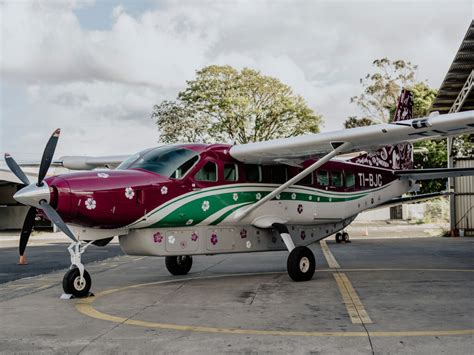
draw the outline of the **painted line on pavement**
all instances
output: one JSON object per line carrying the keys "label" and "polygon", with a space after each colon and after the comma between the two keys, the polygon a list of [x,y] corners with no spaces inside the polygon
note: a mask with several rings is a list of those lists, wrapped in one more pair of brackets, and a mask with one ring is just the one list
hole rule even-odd
{"label": "painted line on pavement", "polygon": [[357,324],[368,324],[373,323],[363,305],[355,290],[347,277],[344,273],[339,272],[333,274],[342,296],[352,323]]}
{"label": "painted line on pavement", "polygon": [[[78,300],[75,306],[78,311],[86,316],[105,321],[122,324],[158,329],[193,332],[226,334],[257,335],[290,336],[309,337],[367,337],[367,331],[354,332],[336,331],[296,331],[253,329],[199,326],[170,324],[137,320],[108,314],[96,310],[91,304],[98,299],[114,293],[142,287],[196,280],[211,279],[242,276],[258,276],[276,274],[281,273],[268,272],[266,273],[248,273],[212,276],[187,278],[176,280],[168,280],[134,285],[113,289],[103,291],[96,294],[96,296]],[[401,337],[424,336],[447,336],[474,335],[474,329],[456,329],[454,330],[431,330],[425,331],[421,330],[407,331],[369,331],[369,335],[375,337]]]}
{"label": "painted line on pavement", "polygon": [[335,258],[329,249],[325,240],[321,240],[320,243],[321,249],[325,257],[328,264],[331,269],[338,269],[341,267],[340,266]]}

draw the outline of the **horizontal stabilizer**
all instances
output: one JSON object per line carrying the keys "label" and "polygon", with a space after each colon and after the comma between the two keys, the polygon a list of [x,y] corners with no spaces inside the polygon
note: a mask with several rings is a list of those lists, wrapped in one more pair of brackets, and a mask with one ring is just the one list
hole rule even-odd
{"label": "horizontal stabilizer", "polygon": [[438,179],[442,178],[455,177],[470,176],[474,176],[474,168],[434,168],[430,169],[415,169],[399,171],[392,172],[403,179],[424,180]]}

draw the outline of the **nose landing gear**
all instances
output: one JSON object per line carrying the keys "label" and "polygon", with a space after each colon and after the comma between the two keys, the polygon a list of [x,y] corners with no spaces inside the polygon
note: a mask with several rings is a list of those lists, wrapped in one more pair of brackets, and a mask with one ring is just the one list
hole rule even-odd
{"label": "nose landing gear", "polygon": [[64,275],[63,282],[63,289],[66,294],[72,295],[75,297],[85,297],[90,295],[91,282],[91,278],[89,274],[85,269],[81,261],[81,256],[92,242],[85,243],[80,241],[72,242],[68,248],[71,258],[71,269]]}

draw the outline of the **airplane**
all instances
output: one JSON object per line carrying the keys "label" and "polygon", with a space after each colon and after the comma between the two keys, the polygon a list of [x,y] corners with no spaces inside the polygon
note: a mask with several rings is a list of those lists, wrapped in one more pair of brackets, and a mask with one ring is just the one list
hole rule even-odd
{"label": "airplane", "polygon": [[[287,271],[293,281],[307,281],[312,279],[316,268],[315,256],[307,246],[334,234],[337,242],[348,241],[349,236],[345,229],[362,211],[383,205],[404,201],[402,195],[417,189],[417,181],[437,178],[474,175],[474,168],[414,170],[412,141],[474,133],[474,111],[470,111],[412,119],[413,98],[409,90],[402,90],[393,122],[349,129],[238,145],[218,144],[173,144],[147,149],[127,158],[113,170],[96,170],[63,174],[44,178],[51,164],[61,129],[55,131],[45,147],[36,182],[31,182],[13,158],[7,153],[4,158],[9,168],[25,186],[13,195],[17,202],[31,206],[26,216],[19,240],[20,259],[23,257],[37,212],[50,220],[72,240],[69,249],[72,265],[63,278],[63,291],[76,297],[87,297],[91,288],[91,278],[81,261],[81,256],[90,245],[105,246],[117,235],[123,252],[130,255],[164,256],[166,268],[172,275],[186,275],[191,269],[194,255],[288,250]],[[347,152],[359,154],[348,158]]]}

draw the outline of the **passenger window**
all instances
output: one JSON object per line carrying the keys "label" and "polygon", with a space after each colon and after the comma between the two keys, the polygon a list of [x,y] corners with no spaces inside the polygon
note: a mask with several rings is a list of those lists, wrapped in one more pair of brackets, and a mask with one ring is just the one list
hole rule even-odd
{"label": "passenger window", "polygon": [[340,172],[332,172],[331,174],[332,186],[337,187],[342,187],[343,185],[342,173]]}
{"label": "passenger window", "polygon": [[247,164],[246,166],[245,164],[246,177],[246,181],[249,182],[261,182],[262,180],[262,175],[261,166],[252,164]]}
{"label": "passenger window", "polygon": [[274,183],[282,183],[286,182],[287,178],[287,171],[286,166],[280,165],[274,165],[276,166],[271,166],[271,182]]}
{"label": "passenger window", "polygon": [[237,181],[238,179],[238,174],[237,165],[232,163],[233,164],[224,164],[224,180],[227,181]]}
{"label": "passenger window", "polygon": [[346,176],[346,187],[354,187],[355,185],[355,174],[353,173],[347,173]]}
{"label": "passenger window", "polygon": [[314,174],[310,173],[298,182],[297,184],[304,185],[312,185],[313,183],[313,175]]}
{"label": "passenger window", "polygon": [[191,168],[197,161],[198,160],[198,156],[197,155],[195,156],[184,163],[180,166],[179,166],[177,170],[176,169],[170,177],[170,178],[179,179],[183,177]]}
{"label": "passenger window", "polygon": [[328,176],[328,172],[326,171],[318,171],[317,174],[317,181],[318,185],[323,186],[327,186],[329,185]]}
{"label": "passenger window", "polygon": [[207,162],[195,175],[195,179],[199,181],[217,181],[217,166],[215,163],[211,162]]}

